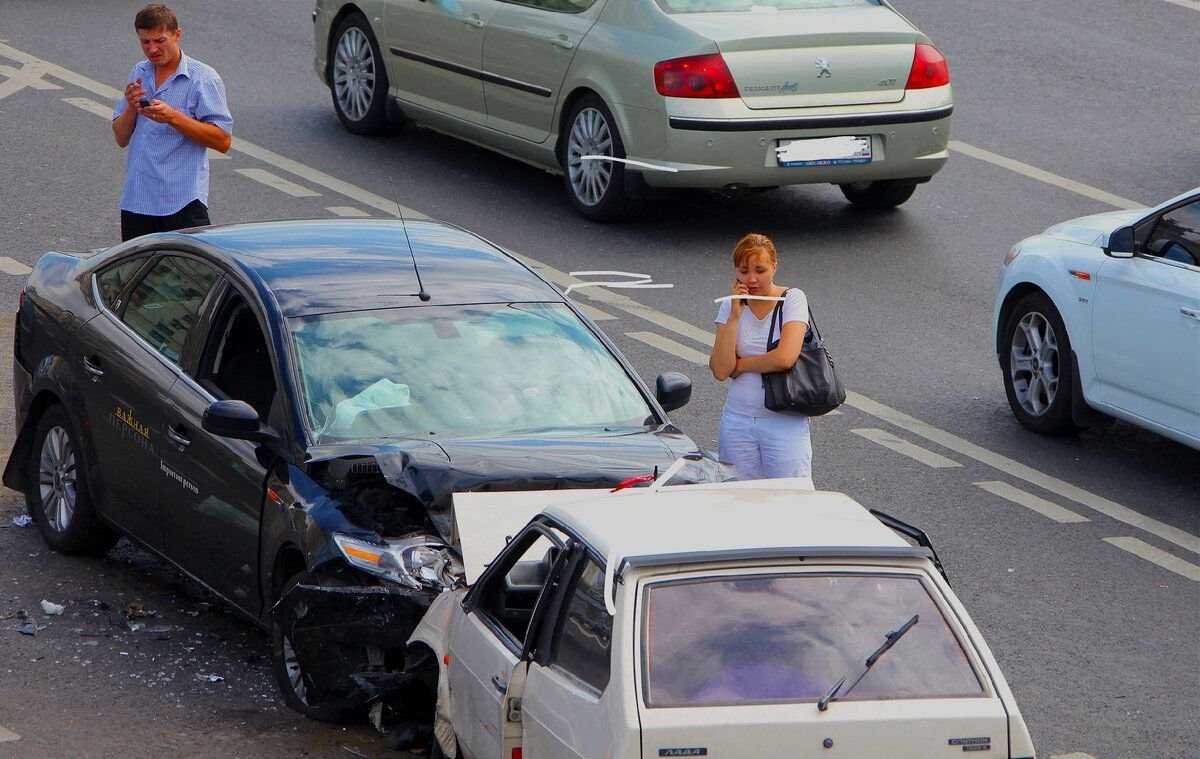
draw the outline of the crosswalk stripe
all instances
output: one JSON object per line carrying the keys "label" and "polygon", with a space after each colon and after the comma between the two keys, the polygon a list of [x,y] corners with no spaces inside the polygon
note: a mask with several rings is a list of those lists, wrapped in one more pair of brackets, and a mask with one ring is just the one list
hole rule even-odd
{"label": "crosswalk stripe", "polygon": [[1052,502],[1021,490],[1007,483],[999,481],[986,481],[973,483],[977,486],[986,491],[1012,502],[1030,509],[1060,523],[1068,523],[1089,522],[1088,518],[1067,509]]}
{"label": "crosswalk stripe", "polygon": [[933,468],[946,468],[961,467],[961,464],[946,457],[895,436],[882,430],[873,428],[852,429],[850,431],[887,448]]}

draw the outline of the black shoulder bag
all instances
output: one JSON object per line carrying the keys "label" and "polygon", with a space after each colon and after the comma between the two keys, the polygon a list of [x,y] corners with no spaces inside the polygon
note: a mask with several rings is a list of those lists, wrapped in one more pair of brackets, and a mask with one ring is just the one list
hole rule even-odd
{"label": "black shoulder bag", "polygon": [[[809,330],[800,353],[794,365],[786,370],[762,373],[765,408],[773,411],[806,416],[818,416],[826,414],[840,406],[846,399],[845,391],[813,319],[810,307],[808,324]],[[783,301],[779,301],[774,308],[768,334],[768,352],[778,346],[779,340],[770,341],[778,320],[781,338],[782,332],[782,313]]]}

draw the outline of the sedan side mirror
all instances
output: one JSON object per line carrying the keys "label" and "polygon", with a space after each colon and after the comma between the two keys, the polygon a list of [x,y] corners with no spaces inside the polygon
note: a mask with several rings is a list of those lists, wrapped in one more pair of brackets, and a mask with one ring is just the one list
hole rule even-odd
{"label": "sedan side mirror", "polygon": [[692,389],[691,380],[686,376],[677,372],[666,372],[657,376],[656,385],[656,398],[665,411],[670,412],[687,404],[690,400]]}
{"label": "sedan side mirror", "polygon": [[1136,252],[1136,246],[1133,227],[1127,226],[1113,231],[1109,236],[1108,245],[1103,249],[1106,255],[1116,258],[1131,258]]}
{"label": "sedan side mirror", "polygon": [[239,400],[218,400],[208,406],[202,417],[202,427],[206,432],[223,437],[243,440],[275,446],[282,442],[280,436],[273,430],[263,425],[256,411],[246,402]]}

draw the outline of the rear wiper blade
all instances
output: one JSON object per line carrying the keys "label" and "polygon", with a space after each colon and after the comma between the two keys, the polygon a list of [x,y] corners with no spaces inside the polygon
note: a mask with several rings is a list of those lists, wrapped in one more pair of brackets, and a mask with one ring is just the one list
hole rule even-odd
{"label": "rear wiper blade", "polygon": [[856,663],[827,691],[817,704],[819,711],[825,711],[832,700],[845,683],[853,676],[853,680],[842,695],[847,695],[861,680],[875,663],[905,634],[919,621],[919,615],[915,614],[899,628],[890,632],[886,633],[884,642],[861,663]]}

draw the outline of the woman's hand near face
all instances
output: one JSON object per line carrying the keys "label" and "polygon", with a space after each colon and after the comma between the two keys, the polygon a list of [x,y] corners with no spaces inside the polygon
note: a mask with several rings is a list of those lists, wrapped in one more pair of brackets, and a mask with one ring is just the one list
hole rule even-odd
{"label": "woman's hand near face", "polygon": [[[730,321],[739,318],[742,310],[747,301],[738,297],[730,302]],[[749,288],[736,278],[731,285],[731,295],[749,295]]]}

